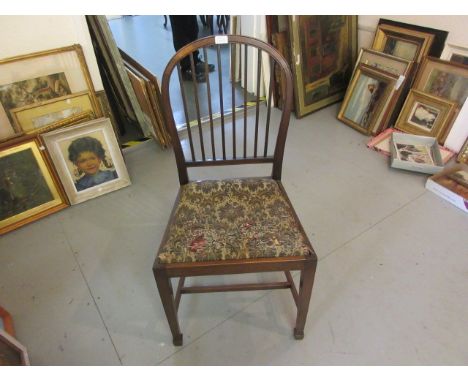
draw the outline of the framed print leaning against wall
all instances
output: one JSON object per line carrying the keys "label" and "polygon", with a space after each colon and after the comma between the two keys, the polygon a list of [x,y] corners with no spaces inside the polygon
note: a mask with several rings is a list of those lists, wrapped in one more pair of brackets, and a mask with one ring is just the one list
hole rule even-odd
{"label": "framed print leaning against wall", "polygon": [[369,67],[361,63],[355,73],[346,93],[338,115],[338,119],[359,131],[365,134],[370,134],[379,119],[381,114],[391,100],[396,81],[398,77],[374,68]]}
{"label": "framed print leaning against wall", "polygon": [[447,31],[416,25],[381,18],[378,24],[372,48],[379,51],[420,63],[423,57],[429,55],[439,57],[442,52],[448,33]]}
{"label": "framed print leaning against wall", "polygon": [[357,56],[357,16],[320,15],[318,16],[289,16],[290,36],[292,47],[291,51],[294,75],[295,91],[295,109],[297,117],[301,117],[319,109],[341,100],[345,94]]}
{"label": "framed print leaning against wall", "polygon": [[412,89],[407,98],[395,126],[399,130],[412,134],[430,136],[436,138],[441,145],[443,143],[454,117],[457,103],[416,90]]}
{"label": "framed print leaning against wall", "polygon": [[[398,85],[393,91],[393,95],[387,100],[389,101],[384,107],[384,111],[387,111],[387,106],[392,106],[393,111],[391,110],[381,113],[370,133],[376,135],[394,123],[398,115],[397,110],[400,110],[407,92],[407,88],[412,79],[414,66],[414,62],[378,51],[363,48],[360,52],[356,65],[355,71],[361,63],[399,77],[398,81]],[[390,100],[393,103],[390,105]]]}
{"label": "framed print leaning against wall", "polygon": [[102,115],[96,98],[94,88],[81,46],[75,45],[32,53],[0,60],[0,139],[15,135],[14,121],[11,110],[73,94],[84,91],[89,92],[90,98],[94,113],[98,118]]}
{"label": "framed print leaning against wall", "polygon": [[125,187],[131,184],[124,160],[110,122],[109,118],[101,118],[63,129],[55,130],[41,135],[50,155],[71,204],[76,204]]}
{"label": "framed print leaning against wall", "polygon": [[426,57],[422,63],[414,83],[413,88],[423,91],[430,94],[456,102],[460,105],[463,105],[468,96],[468,65],[445,61],[432,57]]}
{"label": "framed print leaning against wall", "polygon": [[27,138],[11,143],[0,145],[0,235],[67,207],[66,199],[56,175],[45,154],[40,148],[40,142],[35,138]]}

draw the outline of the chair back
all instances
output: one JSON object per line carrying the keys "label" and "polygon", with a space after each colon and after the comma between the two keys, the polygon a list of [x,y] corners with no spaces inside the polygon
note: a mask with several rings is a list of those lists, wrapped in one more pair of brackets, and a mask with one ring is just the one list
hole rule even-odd
{"label": "chair back", "polygon": [[[162,103],[166,124],[171,136],[175,152],[180,184],[185,184],[189,181],[187,168],[192,167],[241,164],[272,163],[272,179],[280,180],[284,150],[291,109],[293,92],[292,77],[289,65],[277,50],[270,45],[257,39],[236,35],[212,36],[194,41],[177,51],[165,68],[162,80]],[[182,73],[181,61],[189,56],[191,73],[196,73],[196,63],[194,59],[194,52],[198,52],[205,64],[200,64],[207,81],[198,83],[195,76],[187,77],[187,73]],[[280,118],[276,110],[271,118],[273,84],[275,80],[281,83],[282,108]],[[186,127],[186,134],[178,131],[172,106],[177,102],[183,106],[183,113],[177,115]],[[210,77],[208,64],[214,64],[215,70]],[[262,81],[267,94],[260,98]],[[268,66],[262,63],[270,61],[270,73],[266,73]],[[175,77],[177,72],[178,82],[171,82],[171,78]],[[266,112],[260,114],[260,108],[266,108]],[[230,52],[228,59],[222,52]],[[194,102],[187,102],[190,97]],[[207,102],[200,102],[204,97]]]}

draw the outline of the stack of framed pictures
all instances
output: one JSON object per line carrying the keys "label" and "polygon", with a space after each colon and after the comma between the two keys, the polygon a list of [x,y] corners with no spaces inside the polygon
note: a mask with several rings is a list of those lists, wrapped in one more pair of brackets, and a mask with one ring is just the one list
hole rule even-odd
{"label": "stack of framed pictures", "polygon": [[338,114],[338,119],[359,131],[365,134],[369,135],[374,131],[379,131],[378,127],[384,117],[394,101],[397,87],[398,76],[375,67],[360,63],[357,67],[355,71]]}
{"label": "stack of framed pictures", "polygon": [[[363,133],[375,135],[382,131],[389,125],[393,111],[397,105],[406,83],[412,72],[413,62],[408,60],[396,57],[380,52],[369,49],[361,49],[347,94],[338,115],[338,119]],[[365,81],[367,88],[363,87]]]}
{"label": "stack of framed pictures", "polygon": [[101,118],[101,111],[81,47],[76,45],[0,60],[0,142],[0,218],[0,235],[70,206],[129,185],[130,181],[115,133],[109,119]]}
{"label": "stack of framed pictures", "polygon": [[449,133],[455,117],[468,96],[468,65],[451,62],[432,57],[425,57],[422,62],[412,88],[406,100],[395,126],[396,128],[406,132],[433,137],[437,139],[440,144],[444,143]]}
{"label": "stack of framed pictures", "polygon": [[80,44],[64,47],[0,60],[0,140],[7,140],[16,136],[27,134],[34,134],[101,116],[101,112],[96,98],[94,89]]}
{"label": "stack of framed pictures", "polygon": [[162,147],[168,147],[171,141],[169,133],[165,127],[161,104],[161,98],[160,89],[157,77],[126,53],[120,49],[119,50],[124,62],[125,68],[142,110],[150,123],[153,127],[153,135],[156,141],[160,143]]}

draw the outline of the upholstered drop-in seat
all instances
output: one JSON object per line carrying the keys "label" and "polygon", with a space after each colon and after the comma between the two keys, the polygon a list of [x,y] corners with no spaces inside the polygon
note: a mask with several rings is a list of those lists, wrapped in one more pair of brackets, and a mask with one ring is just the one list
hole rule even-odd
{"label": "upholstered drop-in seat", "polygon": [[313,252],[301,228],[294,217],[294,212],[284,192],[277,181],[271,179],[253,178],[251,179],[216,180],[192,182],[181,186],[179,198],[166,240],[162,244],[158,257],[160,263],[165,264],[172,263],[280,257],[289,256],[306,256]]}

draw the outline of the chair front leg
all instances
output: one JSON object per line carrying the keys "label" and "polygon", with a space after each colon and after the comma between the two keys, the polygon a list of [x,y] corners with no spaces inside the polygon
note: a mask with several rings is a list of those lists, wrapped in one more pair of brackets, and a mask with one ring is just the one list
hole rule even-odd
{"label": "chair front leg", "polygon": [[162,271],[157,269],[153,270],[155,279],[164,309],[172,334],[173,338],[173,342],[174,346],[181,346],[183,342],[183,336],[180,330],[177,315],[177,310],[175,304],[174,295],[172,285],[168,276]]}
{"label": "chair front leg", "polygon": [[299,291],[299,300],[297,312],[296,325],[294,329],[294,335],[295,339],[304,339],[304,329],[309,307],[310,300],[312,291],[317,263],[314,259],[311,261],[307,261],[304,267],[301,271]]}

